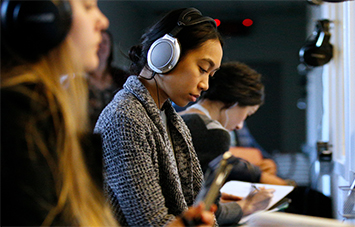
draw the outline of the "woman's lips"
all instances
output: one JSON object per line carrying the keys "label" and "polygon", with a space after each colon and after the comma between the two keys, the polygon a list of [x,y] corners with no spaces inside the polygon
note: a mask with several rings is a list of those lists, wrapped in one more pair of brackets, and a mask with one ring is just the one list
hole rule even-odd
{"label": "woman's lips", "polygon": [[189,99],[193,102],[196,102],[200,95],[196,95],[190,94],[191,99]]}

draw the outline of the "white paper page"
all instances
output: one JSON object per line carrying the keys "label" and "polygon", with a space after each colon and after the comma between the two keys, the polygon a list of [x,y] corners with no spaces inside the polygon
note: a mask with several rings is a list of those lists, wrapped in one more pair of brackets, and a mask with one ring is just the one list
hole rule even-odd
{"label": "white paper page", "polygon": [[[271,189],[269,188],[275,189],[274,195],[270,202],[270,203],[265,210],[269,209],[272,206],[291,192],[294,188],[293,186],[275,185],[257,183],[253,183],[240,181],[229,181],[222,187],[220,191],[226,193],[235,195],[243,197],[245,197],[250,193],[252,185],[254,185],[257,187],[263,187],[266,189]],[[240,223],[244,223],[249,217],[253,215],[253,214],[242,219]]]}

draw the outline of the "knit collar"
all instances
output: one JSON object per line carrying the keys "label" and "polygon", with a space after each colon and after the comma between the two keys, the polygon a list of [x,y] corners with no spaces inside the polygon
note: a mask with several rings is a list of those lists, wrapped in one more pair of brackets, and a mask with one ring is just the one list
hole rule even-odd
{"label": "knit collar", "polygon": [[[164,125],[160,115],[161,111],[157,106],[153,98],[148,90],[144,85],[138,78],[137,76],[133,75],[129,77],[124,85],[125,90],[126,89],[136,97],[141,103],[145,109],[149,117],[154,121],[163,137],[166,139],[164,135],[166,130],[164,130]],[[162,110],[165,110],[165,113],[167,117],[168,122],[175,121],[174,113],[176,112],[172,105],[170,100],[169,99],[162,105]],[[171,123],[173,123],[175,126],[174,122]]]}

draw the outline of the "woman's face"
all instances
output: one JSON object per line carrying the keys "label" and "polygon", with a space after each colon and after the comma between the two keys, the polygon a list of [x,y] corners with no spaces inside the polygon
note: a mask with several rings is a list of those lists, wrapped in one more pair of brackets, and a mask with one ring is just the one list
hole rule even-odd
{"label": "woman's face", "polygon": [[219,68],[221,63],[223,52],[222,47],[219,40],[208,40],[199,48],[190,51],[182,58],[171,72],[165,74],[159,75],[161,79],[160,87],[163,94],[164,98],[169,98],[176,104],[181,107],[185,106],[190,102],[195,102],[198,97],[200,96],[201,92],[208,89],[209,77],[213,75]]}
{"label": "woman's face", "polygon": [[221,110],[221,122],[220,122],[227,130],[231,131],[235,129],[240,130],[243,126],[244,122],[247,117],[252,115],[253,114],[258,110],[259,106],[260,105],[248,106],[243,106],[235,105],[231,107],[230,108]]}
{"label": "woman's face", "polygon": [[77,50],[79,54],[79,59],[81,59],[84,67],[85,71],[89,71],[93,70],[98,66],[99,62],[97,52],[102,38],[101,31],[107,29],[109,25],[109,21],[102,13],[98,7],[97,0],[71,0],[71,4],[72,8],[73,16],[72,26],[68,36],[74,42],[74,46]]}

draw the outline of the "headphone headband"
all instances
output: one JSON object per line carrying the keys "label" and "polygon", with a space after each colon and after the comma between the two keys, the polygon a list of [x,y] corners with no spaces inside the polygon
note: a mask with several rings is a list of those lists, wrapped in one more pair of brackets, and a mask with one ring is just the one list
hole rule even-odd
{"label": "headphone headband", "polygon": [[[200,11],[195,8],[187,8],[181,13],[177,22],[177,25],[169,34],[174,37],[181,31],[183,27],[190,26],[191,26],[205,22],[210,22],[216,29],[216,22],[211,17],[203,16],[202,15]],[[192,19],[192,15],[197,15],[202,16],[196,19]]]}
{"label": "headphone headband", "polygon": [[[169,33],[158,39],[151,45],[147,55],[147,61],[148,65],[154,72],[159,73],[166,73],[173,69],[176,65],[179,59],[181,50],[180,44],[176,36],[184,27],[191,26],[202,23],[206,22],[210,22],[217,29],[216,22],[211,18],[206,16],[202,16],[201,12],[194,8],[187,8],[181,13],[178,19],[177,24],[173,30]],[[193,16],[197,16],[197,18],[193,20]]]}
{"label": "headphone headband", "polygon": [[39,56],[47,53],[48,51],[57,46],[64,40],[71,26],[72,16],[71,6],[68,0],[42,0],[38,1],[20,0],[1,0],[1,24],[2,36],[6,42],[6,47],[17,55],[28,60],[35,61]]}

